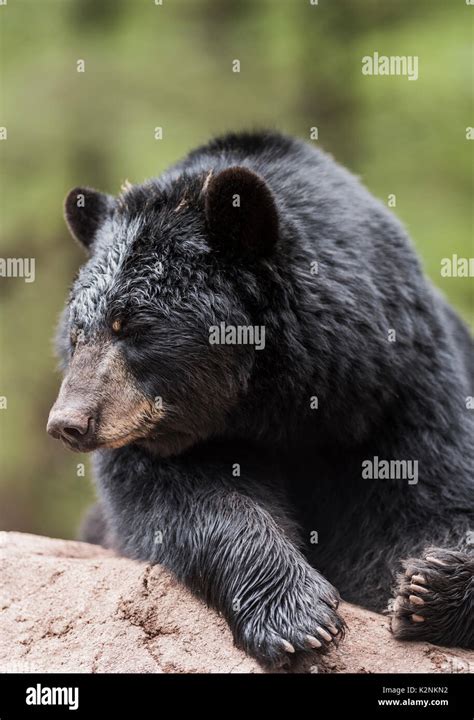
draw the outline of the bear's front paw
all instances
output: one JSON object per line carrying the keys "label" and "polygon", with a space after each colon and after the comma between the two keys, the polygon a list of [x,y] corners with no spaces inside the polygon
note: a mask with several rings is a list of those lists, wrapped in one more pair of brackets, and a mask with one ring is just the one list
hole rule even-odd
{"label": "bear's front paw", "polygon": [[474,605],[474,557],[466,553],[436,548],[428,548],[420,558],[410,559],[404,562],[405,574],[400,576],[397,596],[394,604],[392,622],[392,630],[395,636],[401,639],[424,640],[435,644],[470,648],[474,647],[474,622],[472,609]]}
{"label": "bear's front paw", "polygon": [[282,587],[262,588],[244,604],[235,615],[232,623],[236,644],[260,661],[273,666],[283,666],[302,653],[315,651],[324,652],[338,643],[344,633],[345,623],[336,610],[340,599],[336,590],[317,572],[309,567],[292,580],[286,581]]}

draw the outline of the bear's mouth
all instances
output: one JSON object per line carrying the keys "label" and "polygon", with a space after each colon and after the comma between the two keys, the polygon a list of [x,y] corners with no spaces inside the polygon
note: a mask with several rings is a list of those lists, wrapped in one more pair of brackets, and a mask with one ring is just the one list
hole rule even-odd
{"label": "bear's mouth", "polygon": [[59,437],[65,447],[74,452],[84,453],[91,452],[102,449],[113,449],[122,447],[143,438],[135,432],[131,432],[122,436],[105,440],[93,439],[67,438],[63,436]]}
{"label": "bear's mouth", "polygon": [[58,436],[62,443],[68,450],[79,453],[87,453],[99,450],[116,449],[124,447],[133,443],[137,443],[150,452],[159,456],[164,457],[178,454],[194,444],[196,440],[192,434],[178,431],[172,431],[165,433],[156,431],[148,435],[141,433],[137,429],[119,436],[105,439],[99,438],[77,438]]}

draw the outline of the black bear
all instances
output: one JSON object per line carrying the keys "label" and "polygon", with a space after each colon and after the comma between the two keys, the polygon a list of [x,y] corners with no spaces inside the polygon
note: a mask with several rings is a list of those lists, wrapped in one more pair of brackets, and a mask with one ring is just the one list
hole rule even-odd
{"label": "black bear", "polygon": [[398,637],[466,647],[474,646],[473,369],[474,344],[461,320],[425,278],[408,235],[388,210],[331,157],[303,142],[270,131],[227,135],[197,149],[158,178],[123,189],[117,198],[86,188],[72,189],[65,202],[66,223],[90,256],[75,281],[59,326],[58,345],[65,375],[47,430],[74,451],[92,451],[100,500],[86,523],[83,539],[112,546],[124,555],[167,566],[191,589],[226,617],[237,644],[262,661],[279,664],[295,652],[325,650],[341,639],[345,625],[338,612],[339,597],[381,612],[394,594],[392,628]]}

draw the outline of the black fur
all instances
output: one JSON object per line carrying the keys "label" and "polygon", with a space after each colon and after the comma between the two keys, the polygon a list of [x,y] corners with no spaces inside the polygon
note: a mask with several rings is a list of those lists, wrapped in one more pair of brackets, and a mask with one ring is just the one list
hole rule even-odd
{"label": "black fur", "polygon": [[[108,342],[119,348],[133,381],[145,397],[163,397],[165,415],[135,443],[116,449],[97,449],[94,458],[102,510],[119,550],[129,556],[166,565],[194,591],[226,615],[237,643],[262,660],[280,662],[292,648],[327,647],[342,634],[343,623],[337,613],[338,590],[345,599],[379,611],[387,606],[403,557],[421,558],[413,564],[425,568],[427,545],[450,549],[448,568],[426,573],[432,595],[425,609],[408,605],[404,579],[399,587],[404,609],[393,629],[401,637],[426,639],[443,644],[472,646],[472,566],[474,418],[465,401],[473,392],[473,344],[465,327],[424,275],[411,243],[397,219],[352,176],[325,154],[300,141],[273,133],[229,135],[198,149],[159,178],[129,189],[115,204],[112,220],[105,215],[94,241],[94,252],[75,283],[59,332],[59,346],[66,370],[74,353],[69,341],[71,326],[82,329],[85,345]],[[259,351],[248,345],[209,345],[208,330],[219,323],[265,326],[267,344]],[[418,484],[395,479],[363,479],[362,461],[373,458],[419,461]],[[240,189],[252,198],[252,211],[235,225],[224,201]],[[111,334],[110,321],[119,315],[124,328],[119,337]],[[426,611],[425,623],[410,620]],[[396,330],[396,343],[388,340],[390,329]]]}

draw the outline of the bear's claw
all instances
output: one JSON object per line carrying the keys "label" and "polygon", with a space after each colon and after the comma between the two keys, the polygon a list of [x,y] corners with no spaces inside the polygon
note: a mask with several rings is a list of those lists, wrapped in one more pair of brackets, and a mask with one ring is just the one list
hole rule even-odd
{"label": "bear's claw", "polygon": [[456,645],[470,648],[474,646],[474,623],[472,619],[472,600],[474,596],[474,558],[471,554],[460,551],[430,548],[419,558],[411,558],[405,562],[405,573],[399,577],[399,584],[391,622],[392,631],[396,637],[403,639],[422,640],[448,646]]}
{"label": "bear's claw", "polygon": [[322,647],[322,643],[313,636],[307,634],[306,639],[306,643],[308,647],[316,649]]}

